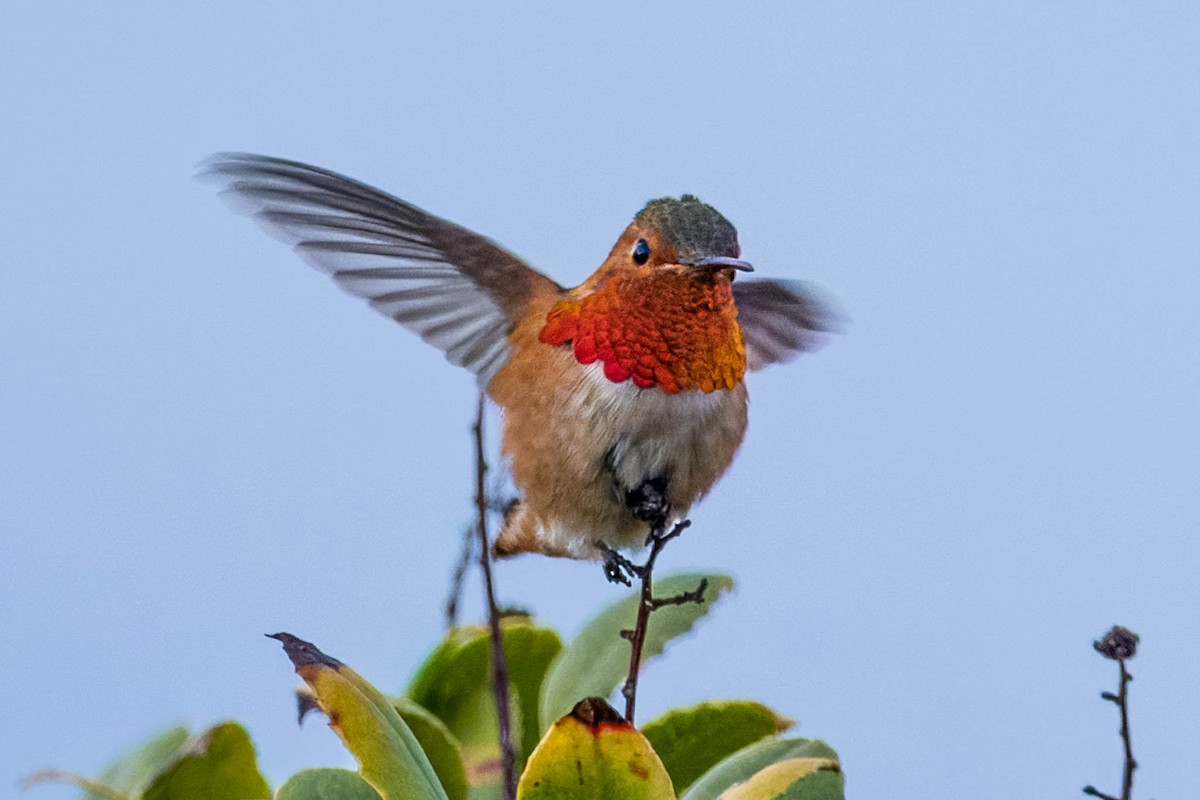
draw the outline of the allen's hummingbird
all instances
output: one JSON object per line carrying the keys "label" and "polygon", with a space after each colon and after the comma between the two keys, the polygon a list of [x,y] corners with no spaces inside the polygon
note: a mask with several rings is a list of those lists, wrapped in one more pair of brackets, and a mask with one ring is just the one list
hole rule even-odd
{"label": "allen's hummingbird", "polygon": [[796,283],[770,280],[734,281],[735,273],[753,268],[740,258],[736,230],[718,211],[690,195],[652,200],[635,216],[597,270],[578,287],[565,289],[490,240],[350,178],[306,164],[255,155],[229,154],[213,157],[207,171],[227,184],[225,193],[343,289],[412,330],[471,372],[503,411],[503,445],[520,498],[507,515],[494,547],[498,555],[534,552],[583,560],[609,556],[614,548],[642,546],[649,532],[683,516],[727,469],[748,425],[745,373],[814,348],[835,320],[831,312]]}

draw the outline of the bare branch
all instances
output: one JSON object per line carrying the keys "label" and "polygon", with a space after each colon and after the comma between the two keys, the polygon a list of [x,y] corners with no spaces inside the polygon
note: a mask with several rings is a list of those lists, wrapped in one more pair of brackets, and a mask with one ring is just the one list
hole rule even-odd
{"label": "bare branch", "polygon": [[485,590],[491,646],[492,683],[496,702],[501,756],[503,797],[507,800],[516,800],[515,753],[512,738],[507,671],[503,648],[499,609],[497,604],[491,567],[490,550],[487,528],[488,498],[485,490],[486,460],[484,455],[483,428],[485,397],[480,392],[473,432],[476,455],[476,500],[479,561]]}
{"label": "bare branch", "polygon": [[634,630],[621,630],[621,636],[631,642],[630,666],[626,681],[622,689],[622,694],[626,701],[625,720],[633,725],[635,710],[638,679],[650,614],[661,607],[689,603],[703,603],[708,580],[702,580],[697,589],[667,598],[654,598],[652,588],[652,572],[657,558],[666,543],[680,535],[691,524],[687,519],[676,523],[668,532],[663,524],[655,525],[646,543],[651,547],[645,565],[634,565],[622,559],[629,572],[640,579],[640,599]]}
{"label": "bare branch", "polygon": [[450,629],[454,628],[458,622],[459,605],[461,601],[466,575],[474,553],[474,547],[476,536],[475,525],[464,527],[460,554],[454,570],[452,576],[445,607],[446,627]]}
{"label": "bare branch", "polygon": [[1119,685],[1117,694],[1105,691],[1101,693],[1101,698],[1117,705],[1120,711],[1121,723],[1120,733],[1124,750],[1124,764],[1121,796],[1119,798],[1104,794],[1091,785],[1084,787],[1083,793],[1104,800],[1131,800],[1133,774],[1137,766],[1132,751],[1128,714],[1128,683],[1133,680],[1124,663],[1136,654],[1139,636],[1130,630],[1121,626],[1115,626],[1100,639],[1093,642],[1094,649],[1106,658],[1117,661],[1119,668]]}

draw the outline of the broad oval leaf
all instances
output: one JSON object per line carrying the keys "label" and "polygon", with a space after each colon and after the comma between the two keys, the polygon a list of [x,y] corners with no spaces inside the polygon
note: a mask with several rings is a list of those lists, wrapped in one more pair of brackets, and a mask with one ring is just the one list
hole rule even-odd
{"label": "broad oval leaf", "polygon": [[555,723],[532,754],[518,785],[518,800],[674,800],[675,794],[666,770],[644,736],[627,722],[602,698],[589,698],[578,703],[572,712]]}
{"label": "broad oval leaf", "polygon": [[387,698],[368,682],[344,664],[326,655],[313,645],[289,634],[280,633],[271,636],[281,642],[297,673],[315,693],[318,705],[359,765],[361,775],[384,800],[449,800],[433,768],[414,735]]}
{"label": "broad oval leaf", "polygon": [[687,708],[672,710],[644,725],[641,730],[663,762],[677,791],[682,793],[705,772],[725,758],[753,743],[792,727],[793,721],[779,715],[763,704],[751,701],[704,702]]}
{"label": "broad oval leaf", "polygon": [[275,800],[380,800],[380,795],[357,772],[335,768],[315,768],[303,770],[294,774],[276,791]]}
{"label": "broad oval leaf", "polygon": [[[551,666],[542,687],[541,716],[543,728],[567,712],[582,698],[596,696],[608,698],[627,675],[630,661],[630,645],[620,632],[634,627],[640,597],[634,594],[609,606],[585,626]],[[662,652],[671,640],[689,631],[698,619],[707,614],[716,600],[733,587],[733,578],[727,575],[695,573],[674,575],[654,582],[653,590],[655,598],[664,598],[695,590],[702,581],[707,581],[703,602],[668,606],[657,609],[650,616],[641,665]]]}
{"label": "broad oval leaf", "polygon": [[255,752],[249,736],[245,729],[237,723],[228,722],[213,727],[193,740],[176,760],[156,776],[141,796],[142,800],[210,800],[215,797],[235,797],[241,800],[265,800],[270,797],[269,787],[257,767]]}
{"label": "broad oval leaf", "polygon": [[[452,630],[419,669],[408,690],[408,696],[443,721],[462,746],[467,764],[469,781],[474,786],[496,783],[500,778],[495,701],[491,687],[489,631],[484,626],[461,626]],[[543,680],[550,664],[562,649],[562,643],[555,631],[532,624],[528,617],[507,617],[502,622],[502,638],[512,697],[510,703],[518,771],[539,741],[538,704]]]}
{"label": "broad oval leaf", "polygon": [[[841,786],[842,779],[836,753],[830,746],[821,740],[797,738],[784,739],[771,739],[753,744],[728,757],[706,772],[682,795],[682,800],[716,800],[729,797],[724,792],[739,784],[744,784],[753,778],[761,771],[777,763],[799,759],[819,760],[823,763],[822,770],[836,775],[837,785]],[[827,786],[827,779],[822,778],[818,783],[822,786]],[[828,795],[816,795],[823,800]]]}

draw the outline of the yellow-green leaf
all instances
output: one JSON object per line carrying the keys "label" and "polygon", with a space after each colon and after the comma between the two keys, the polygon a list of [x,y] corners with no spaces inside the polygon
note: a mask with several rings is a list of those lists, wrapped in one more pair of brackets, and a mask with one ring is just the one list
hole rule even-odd
{"label": "yellow-green leaf", "polygon": [[349,770],[333,768],[315,768],[303,770],[293,775],[276,791],[275,800],[380,800],[379,794],[357,773]]}
{"label": "yellow-green leaf", "polygon": [[702,775],[683,795],[682,800],[729,800],[725,792],[738,785],[750,781],[763,770],[782,762],[798,760],[821,763],[816,773],[806,780],[812,781],[806,790],[809,794],[783,794],[779,797],[798,797],[826,800],[841,797],[842,776],[835,751],[823,741],[803,738],[781,739],[772,738],[748,746],[722,761]]}
{"label": "yellow-green leaf", "polygon": [[719,800],[843,800],[843,781],[837,761],[833,759],[810,757],[790,759],[775,763],[759,771],[747,782],[733,786],[721,794]]}
{"label": "yellow-green leaf", "polygon": [[[580,698],[596,696],[608,698],[628,674],[631,647],[620,631],[634,627],[640,597],[634,594],[610,606],[586,625],[551,666],[542,686],[541,721],[543,728],[568,711]],[[733,586],[733,580],[729,575],[697,573],[674,575],[654,583],[654,595],[660,599],[695,590],[702,581],[707,581],[703,604],[691,603],[662,607],[651,614],[644,646],[641,665],[662,652],[671,640],[688,632],[699,618],[707,614],[716,600]]]}
{"label": "yellow-green leaf", "polygon": [[779,733],[794,724],[792,720],[782,717],[763,704],[750,701],[722,701],[701,703],[690,707],[672,710],[643,726],[642,731],[665,765],[677,792],[682,793],[706,771],[726,757],[759,740]]}
{"label": "yellow-green leaf", "polygon": [[315,693],[318,705],[329,721],[330,727],[339,735],[358,763],[362,777],[386,800],[449,800],[434,771],[412,732],[386,697],[346,665],[326,655],[311,644],[286,633],[272,635],[281,642],[297,673]]}
{"label": "yellow-green leaf", "polygon": [[229,722],[215,726],[192,741],[178,759],[156,776],[142,795],[143,800],[211,800],[218,797],[245,800],[264,800],[270,797],[269,787],[257,768],[255,752],[249,736],[242,726]]}
{"label": "yellow-green leaf", "polygon": [[429,711],[410,699],[392,697],[392,704],[413,733],[437,775],[442,786],[450,800],[465,800],[468,796],[468,783],[465,772],[463,751],[459,743],[444,723]]}
{"label": "yellow-green leaf", "polygon": [[518,800],[674,800],[675,794],[668,774],[644,736],[627,722],[602,698],[589,698],[578,703],[572,712],[555,723],[532,754],[518,787]]}

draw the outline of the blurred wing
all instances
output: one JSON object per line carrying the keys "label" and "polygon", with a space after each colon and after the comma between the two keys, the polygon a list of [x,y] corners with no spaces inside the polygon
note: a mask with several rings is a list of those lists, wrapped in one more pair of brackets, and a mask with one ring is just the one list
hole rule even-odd
{"label": "blurred wing", "polygon": [[222,195],[261,223],[268,232],[288,243],[310,264],[331,277],[341,289],[369,301],[371,307],[417,333],[421,338],[443,351],[451,362],[474,372],[483,388],[508,355],[508,336],[532,296],[562,290],[558,285],[488,239],[348,177],[301,163],[250,154],[219,154],[206,163],[204,173],[225,183]]}
{"label": "blurred wing", "polygon": [[736,280],[733,285],[733,293],[745,342],[748,369],[753,371],[775,363],[786,362],[804,352],[810,352],[822,346],[827,334],[840,331],[840,317],[811,285],[797,281],[757,280]]}

